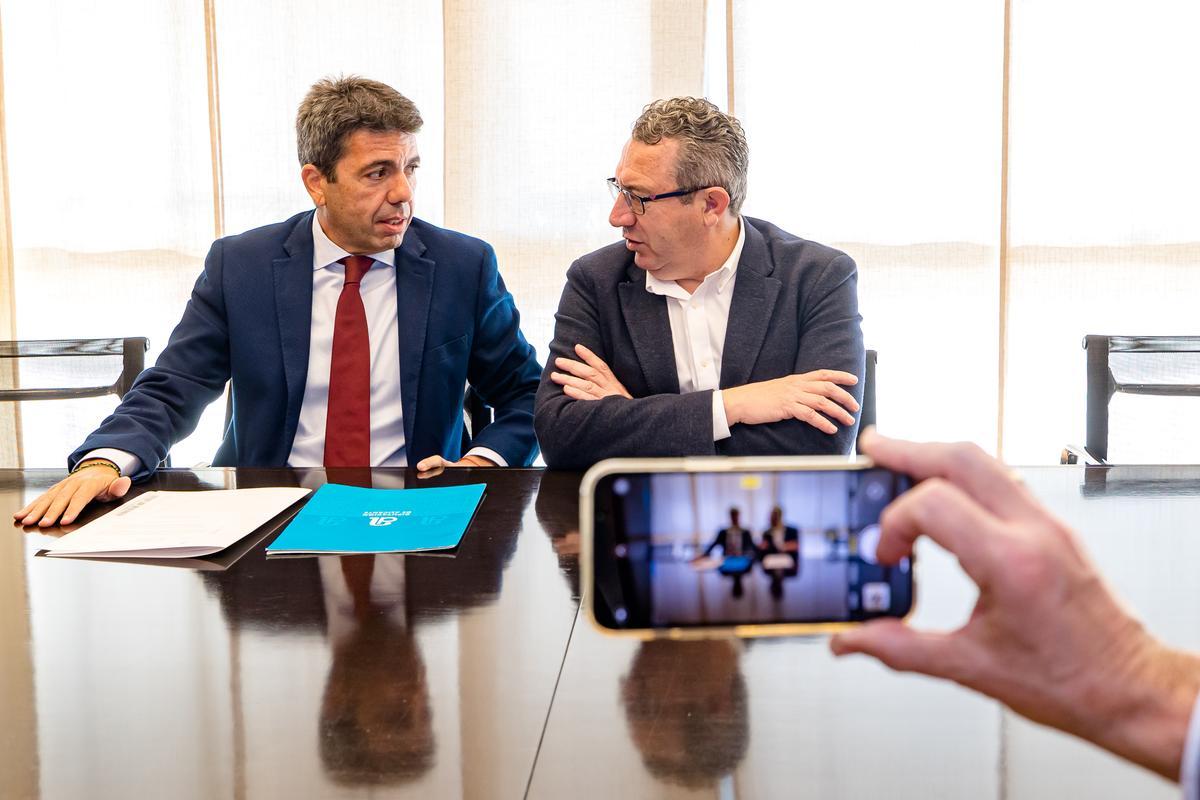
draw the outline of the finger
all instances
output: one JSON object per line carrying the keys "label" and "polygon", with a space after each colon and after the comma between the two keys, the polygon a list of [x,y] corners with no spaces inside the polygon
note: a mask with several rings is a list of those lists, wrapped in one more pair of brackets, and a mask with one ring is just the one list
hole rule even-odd
{"label": "finger", "polygon": [[30,505],[26,507],[28,510],[21,520],[22,525],[33,525],[37,523],[45,513],[57,495],[61,490],[61,483],[56,485],[35,500]]}
{"label": "finger", "polygon": [[599,398],[580,389],[571,385],[563,385],[563,393],[570,398],[575,400],[594,401],[598,400]]}
{"label": "finger", "polygon": [[811,407],[800,402],[794,402],[792,409],[792,416],[827,434],[836,434],[838,429],[834,424]]}
{"label": "finger", "polygon": [[78,485],[65,488],[57,493],[46,510],[37,523],[39,527],[49,527],[55,524],[60,517],[74,495],[78,490]]}
{"label": "finger", "polygon": [[[73,523],[83,509],[94,499],[106,493],[102,490],[108,487],[101,487],[102,491],[97,493],[96,488],[88,482],[77,488],[71,495],[62,515],[61,524],[68,524]],[[119,478],[112,482],[116,483]]]}
{"label": "finger", "polygon": [[844,408],[826,397],[808,394],[803,396],[801,401],[827,416],[837,420],[848,426],[852,426],[855,420],[854,416]]}
{"label": "finger", "polygon": [[993,563],[995,549],[987,546],[989,542],[1004,538],[1007,534],[996,517],[970,498],[962,489],[943,479],[936,478],[927,480],[902,495],[885,508],[880,519],[881,533],[877,551],[877,559],[883,564],[895,564],[902,558],[911,554],[915,541],[923,534],[956,556],[969,577],[981,586],[988,584],[995,570],[1006,568],[1004,563]]}
{"label": "finger", "polygon": [[872,621],[832,636],[829,647],[836,656],[858,653],[873,656],[890,668],[898,671],[915,672],[941,677],[950,677],[954,672],[953,665],[961,660],[954,633],[916,631],[897,619],[883,619]]}
{"label": "finger", "polygon": [[983,452],[976,444],[914,443],[884,437],[873,430],[867,430],[859,440],[859,450],[870,456],[880,465],[906,473],[919,480],[934,477],[942,477],[959,486],[991,512],[1003,519],[1041,519],[1046,515],[1040,505],[1006,465]]}
{"label": "finger", "polygon": [[801,374],[801,377],[810,381],[826,381],[842,385],[854,385],[858,383],[858,378],[851,373],[836,370],[821,369]]}
{"label": "finger", "polygon": [[591,377],[595,372],[593,368],[584,363],[561,357],[555,358],[555,365],[558,369],[563,370],[576,376],[587,378]]}
{"label": "finger", "polygon": [[594,394],[595,386],[594,382],[584,379],[561,373],[555,373],[551,372],[551,377],[554,382],[565,387],[572,387],[586,394],[590,397]]}
{"label": "finger", "polygon": [[849,392],[830,382],[817,382],[806,387],[807,391],[826,397],[846,408],[853,412],[858,412],[860,405]]}
{"label": "finger", "polygon": [[588,348],[580,343],[575,346],[575,351],[583,360],[587,365],[600,372],[607,375],[611,374],[611,370],[605,361]]}
{"label": "finger", "polygon": [[129,490],[132,482],[129,477],[124,476],[112,480],[105,489],[96,495],[96,499],[102,502],[108,502],[125,496]]}
{"label": "finger", "polygon": [[426,471],[445,466],[449,463],[439,455],[433,455],[419,461],[416,467],[418,471]]}

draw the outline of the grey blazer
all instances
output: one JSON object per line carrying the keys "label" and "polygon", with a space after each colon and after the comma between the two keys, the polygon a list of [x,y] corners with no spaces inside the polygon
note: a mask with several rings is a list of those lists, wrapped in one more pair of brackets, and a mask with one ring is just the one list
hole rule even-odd
{"label": "grey blazer", "polygon": [[[556,316],[555,333],[535,401],[535,431],[549,467],[580,470],[603,458],[653,456],[843,454],[851,451],[857,425],[829,436],[796,419],[761,425],[733,425],[729,439],[712,441],[712,390],[680,394],[665,296],[646,292],[645,276],[622,241],[581,257],[570,267]],[[860,383],[847,389],[860,401],[865,357],[856,292],[857,276],[855,262],[842,252],[792,235],[767,222],[743,216],[747,231],[730,308],[719,386],[723,389],[823,368],[842,370],[858,375]],[[571,401],[550,378],[556,356],[578,359],[572,348],[580,342],[602,357],[634,399],[607,397],[598,401]]]}

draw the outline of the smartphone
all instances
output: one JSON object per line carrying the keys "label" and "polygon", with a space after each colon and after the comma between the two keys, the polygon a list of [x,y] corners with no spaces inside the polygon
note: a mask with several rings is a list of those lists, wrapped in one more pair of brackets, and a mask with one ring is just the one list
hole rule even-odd
{"label": "smartphone", "polygon": [[907,617],[914,602],[913,560],[909,557],[890,567],[876,559],[881,510],[913,484],[908,476],[874,466],[870,459],[838,457],[615,459],[599,462],[586,473],[580,487],[580,524],[584,606],[593,623],[604,631],[648,638],[702,638],[717,635],[758,636],[807,634],[834,630],[877,617]]}

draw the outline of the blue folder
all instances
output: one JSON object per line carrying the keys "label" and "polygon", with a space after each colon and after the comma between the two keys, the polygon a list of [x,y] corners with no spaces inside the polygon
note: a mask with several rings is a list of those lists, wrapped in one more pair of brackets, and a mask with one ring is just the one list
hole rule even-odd
{"label": "blue folder", "polygon": [[458,545],[482,500],[486,484],[416,489],[372,489],[327,483],[318,489],[292,521],[267,549],[268,555],[344,554],[369,553],[401,553],[452,549]]}

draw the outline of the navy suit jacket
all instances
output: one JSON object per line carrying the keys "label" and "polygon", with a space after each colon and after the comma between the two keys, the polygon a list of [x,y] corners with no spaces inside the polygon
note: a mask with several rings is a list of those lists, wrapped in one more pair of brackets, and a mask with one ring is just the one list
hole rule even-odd
{"label": "navy suit jacket", "polygon": [[[215,466],[286,466],[298,424],[309,363],[314,248],[311,210],[283,222],[215,241],[182,317],[156,364],[142,373],[117,408],[67,460],[71,468],[90,450],[110,446],[135,454],[144,466],[134,479],[146,478],[169,452],[171,445],[193,431],[204,408],[221,394],[227,381],[232,381],[233,416],[213,462]],[[455,461],[462,453],[464,387],[468,382],[495,411],[495,420],[471,442],[498,452],[511,466],[528,465],[538,452],[532,426],[533,403],[540,372],[533,350],[520,332],[518,311],[500,276],[492,247],[482,241],[414,219],[395,255],[402,406],[408,464],[436,454]]]}
{"label": "navy suit jacket", "polygon": [[[666,297],[646,292],[645,271],[637,267],[623,241],[579,258],[570,268],[556,316],[555,333],[537,397],[535,427],[548,467],[580,470],[603,458],[732,455],[846,454],[853,448],[857,426],[838,425],[838,433],[830,436],[796,419],[757,425],[733,425],[730,438],[713,442],[712,390],[680,394]],[[746,233],[730,306],[719,384],[723,389],[823,368],[846,371],[859,377],[859,384],[845,389],[861,403],[865,356],[857,302],[856,263],[846,253],[794,236],[763,220],[743,216]],[[569,399],[550,377],[557,356],[579,359],[572,348],[580,342],[604,360],[633,398],[611,396],[595,401]]]}

